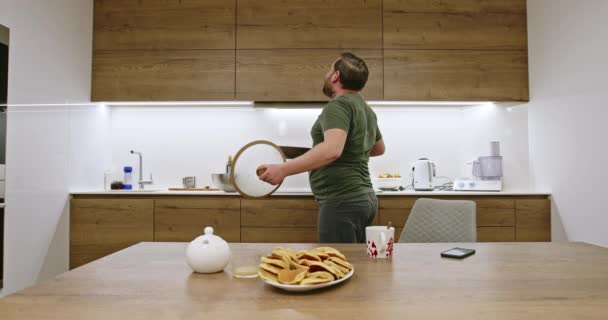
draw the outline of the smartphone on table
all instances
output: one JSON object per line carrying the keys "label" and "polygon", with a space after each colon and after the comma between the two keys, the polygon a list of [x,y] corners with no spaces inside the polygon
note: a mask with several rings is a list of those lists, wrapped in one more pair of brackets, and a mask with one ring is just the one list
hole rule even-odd
{"label": "smartphone on table", "polygon": [[448,250],[441,253],[442,258],[443,257],[448,258],[462,259],[472,255],[475,254],[475,250],[473,249],[458,248],[454,248],[449,250]]}

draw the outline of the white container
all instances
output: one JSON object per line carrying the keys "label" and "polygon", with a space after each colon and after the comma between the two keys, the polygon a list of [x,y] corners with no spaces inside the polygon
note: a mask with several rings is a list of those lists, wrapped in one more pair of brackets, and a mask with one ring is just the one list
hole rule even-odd
{"label": "white container", "polygon": [[382,190],[394,190],[399,189],[402,185],[403,187],[403,178],[374,178],[373,182],[376,188]]}
{"label": "white container", "polygon": [[221,238],[213,234],[214,231],[212,227],[206,227],[204,230],[204,235],[198,237],[187,246],[186,253],[186,259],[189,266],[197,273],[214,273],[222,271],[226,266],[230,260],[231,252],[230,248],[227,242]]}

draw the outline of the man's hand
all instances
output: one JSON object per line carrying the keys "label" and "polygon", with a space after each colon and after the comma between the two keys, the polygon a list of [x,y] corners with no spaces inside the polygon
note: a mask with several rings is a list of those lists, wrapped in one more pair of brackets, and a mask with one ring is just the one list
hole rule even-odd
{"label": "man's hand", "polygon": [[283,181],[287,175],[286,171],[283,164],[270,164],[268,165],[263,165],[258,167],[256,171],[260,173],[259,179],[272,185],[277,185],[283,182]]}

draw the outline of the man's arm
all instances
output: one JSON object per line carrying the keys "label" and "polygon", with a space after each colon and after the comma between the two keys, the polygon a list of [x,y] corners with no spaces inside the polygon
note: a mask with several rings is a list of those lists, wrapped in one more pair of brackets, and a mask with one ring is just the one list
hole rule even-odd
{"label": "man's arm", "polygon": [[372,148],[369,155],[370,157],[374,157],[383,155],[385,152],[385,145],[383,141],[383,139],[381,139],[377,141]]}
{"label": "man's arm", "polygon": [[324,132],[324,141],[313,148],[301,156],[290,161],[285,164],[285,169],[288,176],[317,169],[325,166],[340,158],[342,154],[347,136],[347,132],[341,129],[329,129]]}
{"label": "man's arm", "polygon": [[340,158],[343,151],[347,136],[347,132],[341,129],[329,129],[324,132],[324,141],[319,144],[304,154],[294,159],[283,164],[273,165],[264,165],[259,167],[265,172],[260,176],[261,180],[274,185],[281,183],[283,179],[287,176],[293,175],[317,169],[325,166]]}

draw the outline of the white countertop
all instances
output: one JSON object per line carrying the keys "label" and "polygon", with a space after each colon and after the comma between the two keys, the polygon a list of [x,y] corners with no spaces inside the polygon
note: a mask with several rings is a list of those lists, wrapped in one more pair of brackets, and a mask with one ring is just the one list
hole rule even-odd
{"label": "white countertop", "polygon": [[[382,196],[472,196],[549,196],[550,192],[523,190],[519,190],[495,192],[488,192],[452,191],[419,191],[407,190],[405,191],[377,191],[377,195]],[[108,191],[100,190],[93,190],[91,191],[71,191],[70,194],[75,195],[127,195],[150,196],[169,195],[208,196],[239,196],[237,192],[230,193],[222,191],[179,191],[157,190],[143,191],[133,190],[129,191],[125,190],[112,190]],[[291,190],[286,189],[275,192],[272,196],[313,196],[309,190],[301,190],[297,189]]]}

